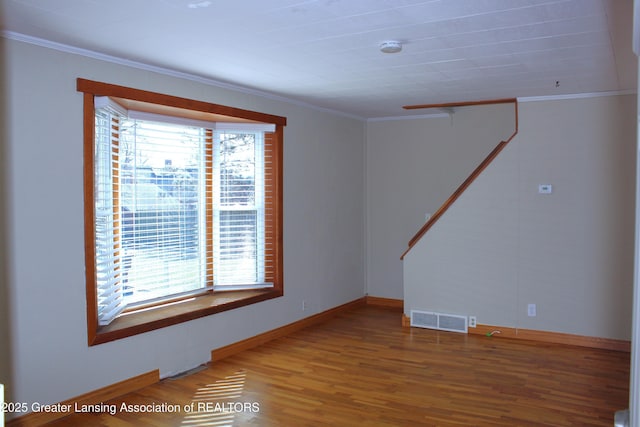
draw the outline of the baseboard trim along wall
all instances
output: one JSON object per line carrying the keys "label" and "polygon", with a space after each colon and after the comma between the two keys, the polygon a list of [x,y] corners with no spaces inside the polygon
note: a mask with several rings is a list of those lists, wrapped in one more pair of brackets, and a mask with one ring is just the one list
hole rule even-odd
{"label": "baseboard trim along wall", "polygon": [[368,305],[384,307],[395,309],[402,311],[404,308],[404,301],[399,299],[393,299],[389,298],[377,297],[368,295],[364,298],[366,298],[366,304]]}
{"label": "baseboard trim along wall", "polygon": [[[475,335],[482,335],[500,338],[507,338],[550,343],[564,344],[585,347],[626,352],[630,352],[631,348],[631,341],[577,335],[555,332],[534,330],[497,326],[479,324],[474,328],[468,328],[468,333]],[[410,327],[410,318],[403,314],[402,317],[402,327]]]}
{"label": "baseboard trim along wall", "polygon": [[407,316],[403,314],[402,317],[402,327],[411,327],[410,317]]}
{"label": "baseboard trim along wall", "polygon": [[161,380],[159,370],[154,370],[143,374],[139,375],[105,387],[50,406],[55,407],[56,411],[46,412],[48,411],[33,412],[17,418],[7,421],[6,427],[30,427],[41,426],[80,411],[92,405],[100,405],[108,401],[157,383]]}

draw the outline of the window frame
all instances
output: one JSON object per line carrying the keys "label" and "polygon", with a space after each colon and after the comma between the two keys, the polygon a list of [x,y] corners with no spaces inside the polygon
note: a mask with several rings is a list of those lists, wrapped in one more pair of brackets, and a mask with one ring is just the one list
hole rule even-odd
{"label": "window frame", "polygon": [[[85,227],[84,231],[88,345],[91,346],[127,337],[221,312],[283,296],[283,178],[283,136],[287,118],[268,114],[137,89],[77,78],[77,91],[83,93],[84,201],[84,213]],[[273,237],[270,243],[274,245],[274,276],[273,287],[262,289],[232,290],[205,290],[200,294],[168,301],[162,304],[126,311],[108,325],[99,326],[95,274],[94,169],[95,108],[93,99],[97,96],[105,96],[121,100],[129,108],[151,113],[159,113],[197,120],[251,122],[275,124],[275,132],[270,134],[272,167],[269,202],[274,212],[272,221]]]}

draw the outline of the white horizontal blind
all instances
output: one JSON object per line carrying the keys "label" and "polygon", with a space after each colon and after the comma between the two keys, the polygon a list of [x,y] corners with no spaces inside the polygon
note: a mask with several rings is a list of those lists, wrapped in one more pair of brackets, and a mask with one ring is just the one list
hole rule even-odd
{"label": "white horizontal blind", "polygon": [[172,118],[162,123],[162,116],[148,116],[146,120],[128,117],[128,112],[108,99],[100,98],[96,105],[95,160],[94,164],[95,186],[95,266],[99,325],[109,324],[124,308],[163,300],[213,287],[220,289],[273,286],[274,274],[274,219],[272,145],[272,137],[265,138],[264,125],[243,129],[241,123],[235,131],[223,123],[224,130],[212,131],[218,124],[207,127],[185,124]]}
{"label": "white horizontal blind", "polygon": [[123,255],[123,282],[125,302],[129,304],[158,299],[196,290],[205,287],[206,264],[206,252],[204,248],[204,215],[203,180],[204,129],[196,127],[127,119],[122,122],[120,149],[120,209],[122,221],[121,240]]}
{"label": "white horizontal blind", "polygon": [[276,186],[276,151],[275,153],[276,139],[275,134],[271,132],[266,132],[263,134],[264,150],[263,166],[264,170],[264,222],[265,226],[264,233],[265,240],[264,247],[264,271],[265,281],[272,284],[276,281],[276,274],[278,267],[276,264],[276,231],[277,214],[276,210],[277,202],[274,190]]}
{"label": "white horizontal blind", "polygon": [[117,203],[118,198],[119,140],[120,118],[116,112],[108,108],[96,110],[95,120],[94,183],[95,266],[98,320],[99,325],[105,325],[111,322],[126,306],[123,300],[121,256],[119,238],[120,222]]}
{"label": "white horizontal blind", "polygon": [[206,252],[203,244],[205,240],[204,165],[205,129],[127,119],[109,105],[96,109],[95,172],[95,262],[99,325],[109,324],[127,305],[166,298],[206,287]]}
{"label": "white horizontal blind", "polygon": [[262,132],[224,131],[216,131],[214,141],[214,188],[220,189],[214,197],[214,288],[222,288],[263,285],[268,286],[265,282],[265,209],[264,174],[264,140]]}

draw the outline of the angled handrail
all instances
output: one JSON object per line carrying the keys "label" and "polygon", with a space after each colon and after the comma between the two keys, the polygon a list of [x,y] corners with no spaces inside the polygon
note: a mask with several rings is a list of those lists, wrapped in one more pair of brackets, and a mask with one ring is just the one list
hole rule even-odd
{"label": "angled handrail", "polygon": [[469,101],[457,102],[434,104],[429,104],[409,105],[401,107],[407,110],[417,109],[438,108],[446,108],[459,107],[481,105],[501,104],[506,103],[517,103],[517,98],[505,98],[503,99],[484,100],[474,101]]}
{"label": "angled handrail", "polygon": [[[420,229],[409,242],[407,248],[400,258],[402,260],[415,245],[451,206],[483,171],[518,133],[518,106],[517,99],[513,99],[482,101],[476,101],[464,103],[453,103],[447,104],[447,107],[474,105],[482,105],[502,103],[513,103],[515,116],[515,129],[513,134],[505,141],[501,141],[497,145],[474,170]],[[420,107],[422,108],[441,108],[444,104],[433,104]]]}

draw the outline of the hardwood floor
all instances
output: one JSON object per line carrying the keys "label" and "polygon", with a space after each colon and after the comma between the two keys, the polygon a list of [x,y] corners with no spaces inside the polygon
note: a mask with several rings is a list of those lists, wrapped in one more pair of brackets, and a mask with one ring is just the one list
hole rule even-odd
{"label": "hardwood floor", "polygon": [[[115,417],[106,413],[75,414],[51,424],[55,426],[250,426],[474,426],[613,426],[614,411],[628,407],[629,353],[538,343],[400,327],[400,312],[389,309],[367,306],[212,364],[202,371],[177,379],[169,379],[105,404],[116,405]],[[176,405],[174,412],[134,413],[121,410],[123,405]],[[186,413],[185,406],[195,411]]]}

